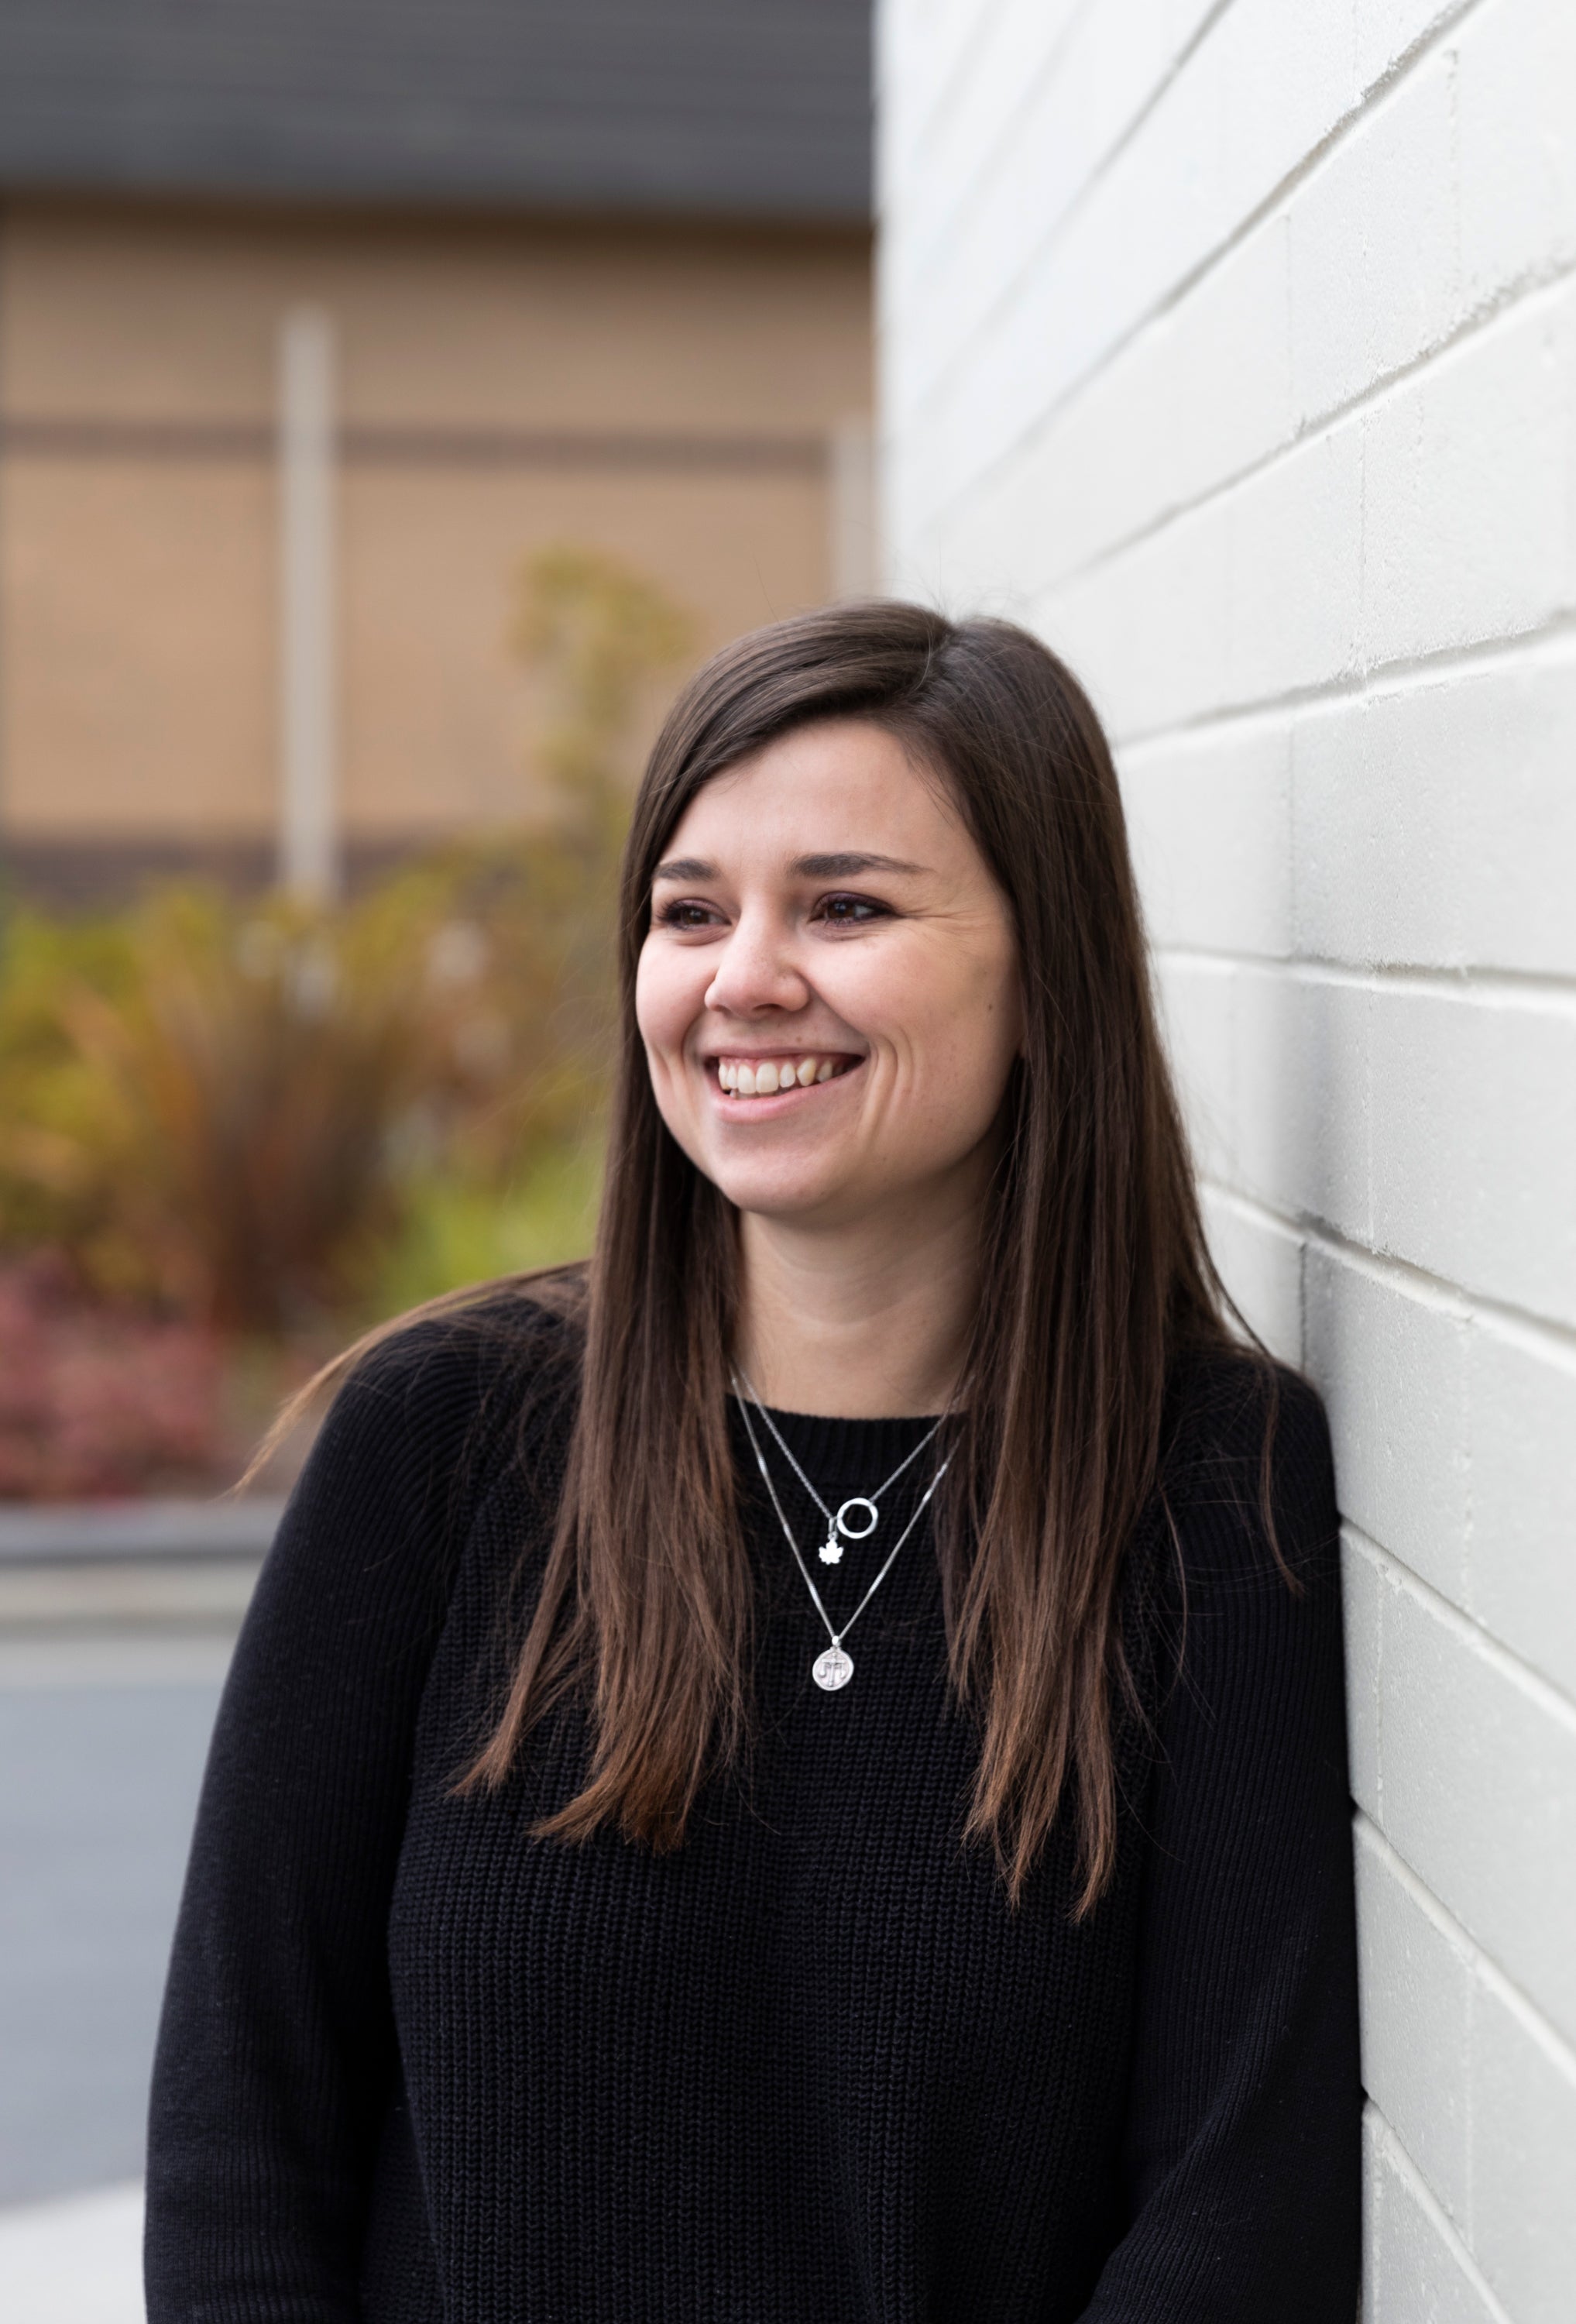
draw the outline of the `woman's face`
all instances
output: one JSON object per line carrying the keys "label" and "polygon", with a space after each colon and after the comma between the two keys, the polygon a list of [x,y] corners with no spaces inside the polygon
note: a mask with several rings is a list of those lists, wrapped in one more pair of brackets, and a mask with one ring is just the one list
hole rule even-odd
{"label": "woman's face", "polygon": [[653,880],[650,926],[641,954],[635,1004],[656,1097],[668,1128],[691,1159],[742,1212],[835,1225],[953,1188],[982,1193],[991,1131],[1021,1033],[1016,950],[1006,901],[940,782],[915,767],[900,743],[880,727],[849,718],[797,729],[704,786],[676,826]]}

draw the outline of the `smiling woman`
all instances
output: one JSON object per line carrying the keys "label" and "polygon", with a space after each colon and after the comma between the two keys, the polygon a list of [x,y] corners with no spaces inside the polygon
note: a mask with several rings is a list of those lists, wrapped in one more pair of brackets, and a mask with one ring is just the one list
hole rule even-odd
{"label": "smiling woman", "polygon": [[1355,2300],[1359,2085],[1334,1504],[1323,1421],[1312,1392],[1228,1327],[1155,1024],[1115,774],[1093,711],[1064,668],[1024,632],[886,603],[806,615],[739,641],[696,676],[669,715],[637,798],[622,879],[622,1047],[604,1208],[591,1263],[494,1285],[355,1349],[249,1616],[221,1717],[170,1986],[152,2120],[151,2324],[202,2318],[719,2324],[1347,2324]]}

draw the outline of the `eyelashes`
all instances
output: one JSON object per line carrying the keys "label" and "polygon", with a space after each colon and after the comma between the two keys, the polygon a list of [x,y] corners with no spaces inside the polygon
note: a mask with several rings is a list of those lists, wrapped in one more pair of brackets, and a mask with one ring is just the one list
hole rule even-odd
{"label": "eyelashes", "polygon": [[687,929],[714,924],[714,917],[707,907],[683,900],[667,904],[657,910],[655,918],[659,926]]}
{"label": "eyelashes", "polygon": [[[818,899],[810,918],[834,927],[862,927],[879,919],[896,918],[892,908],[879,899],[840,891]],[[655,908],[655,924],[681,931],[693,932],[718,925],[721,918],[715,908],[698,899],[677,899]]]}
{"label": "eyelashes", "polygon": [[855,895],[836,894],[822,899],[816,914],[831,924],[847,926],[866,924],[872,919],[894,918],[891,908],[875,899]]}

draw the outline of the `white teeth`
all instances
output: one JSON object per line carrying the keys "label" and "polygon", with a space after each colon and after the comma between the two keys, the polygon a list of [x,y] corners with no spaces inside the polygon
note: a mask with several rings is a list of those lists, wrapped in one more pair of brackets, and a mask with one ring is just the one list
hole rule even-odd
{"label": "white teeth", "polygon": [[770,1094],[826,1082],[846,1070],[847,1059],[818,1058],[812,1056],[796,1061],[767,1059],[752,1062],[723,1058],[717,1061],[718,1085],[722,1090],[741,1095]]}

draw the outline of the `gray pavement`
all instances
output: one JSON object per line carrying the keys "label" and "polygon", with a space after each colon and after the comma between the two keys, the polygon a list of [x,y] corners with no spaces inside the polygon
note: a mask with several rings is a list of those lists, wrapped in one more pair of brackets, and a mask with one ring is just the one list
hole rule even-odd
{"label": "gray pavement", "polygon": [[217,1539],[206,1553],[200,1537],[112,1540],[90,1527],[76,1542],[0,1540],[0,2208],[135,2181],[142,2172],[147,2081],[168,1951],[207,1747],[231,1644],[256,1570],[256,1539]]}
{"label": "gray pavement", "polygon": [[139,2185],[129,2184],[34,2204],[0,2208],[0,2314],[7,2324],[144,2324],[141,2261],[143,2193]]}
{"label": "gray pavement", "polygon": [[0,1688],[0,2204],[82,2190],[141,2175],[148,2071],[166,1960],[200,1776],[219,1690],[209,1683],[52,1684]]}

